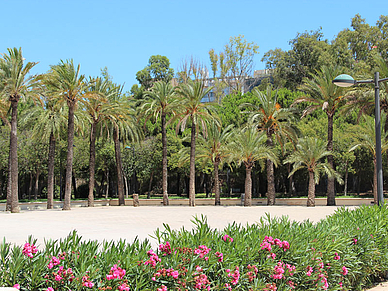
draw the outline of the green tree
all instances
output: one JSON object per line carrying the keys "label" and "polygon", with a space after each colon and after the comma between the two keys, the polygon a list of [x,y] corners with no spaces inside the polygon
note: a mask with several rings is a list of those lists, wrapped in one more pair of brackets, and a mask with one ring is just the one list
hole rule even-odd
{"label": "green tree", "polygon": [[38,79],[36,76],[29,76],[31,69],[38,63],[32,62],[25,63],[22,54],[21,48],[14,48],[12,49],[8,48],[8,54],[2,54],[3,58],[0,59],[0,89],[1,99],[8,98],[11,104],[11,122],[9,166],[10,186],[10,197],[7,196],[7,205],[11,205],[10,209],[12,213],[20,212],[18,202],[18,168],[17,145],[17,122],[18,104],[21,97],[32,97],[38,99],[37,89]]}
{"label": "green tree", "polygon": [[63,61],[62,59],[58,65],[51,66],[51,69],[45,80],[48,89],[47,93],[51,101],[66,102],[68,109],[68,121],[67,152],[66,165],[65,188],[63,210],[70,210],[71,208],[72,171],[73,167],[73,156],[74,134],[74,114],[78,102],[83,100],[85,90],[87,87],[85,80],[85,76],[80,74],[80,64],[76,68],[72,60]]}
{"label": "green tree", "polygon": [[[295,100],[294,105],[303,102],[308,102],[309,106],[304,111],[302,117],[307,115],[316,110],[322,110],[326,113],[328,121],[327,136],[327,150],[331,152],[333,151],[333,124],[335,115],[344,102],[341,102],[344,93],[344,89],[333,84],[332,80],[343,72],[343,68],[336,66],[329,67],[323,66],[321,70],[316,72],[316,74],[311,75],[311,79],[305,78],[299,89],[307,94]],[[335,179],[328,177],[327,198],[327,205],[335,205]],[[333,156],[331,153],[327,158],[331,167],[334,168],[334,163]]]}
{"label": "green tree", "polygon": [[211,91],[212,87],[205,88],[202,82],[198,81],[193,83],[183,83],[177,88],[177,92],[180,97],[179,104],[179,108],[176,109],[177,114],[175,118],[179,120],[177,127],[177,132],[180,128],[183,132],[187,126],[188,122],[190,122],[191,129],[190,156],[190,173],[189,196],[189,206],[195,206],[195,149],[197,132],[201,131],[206,133],[207,128],[205,121],[212,119],[218,121],[218,118],[213,113],[214,106],[210,103],[202,103],[201,100]]}
{"label": "green tree", "polygon": [[212,163],[213,167],[214,180],[215,198],[215,205],[220,205],[220,190],[219,171],[219,167],[230,157],[231,153],[230,149],[228,147],[231,141],[232,133],[232,125],[227,126],[222,132],[217,123],[213,122],[207,127],[207,137],[200,135],[198,136],[197,151],[196,156],[205,163],[209,161]]}
{"label": "green tree", "polygon": [[173,113],[174,108],[176,108],[178,99],[177,98],[174,87],[169,83],[162,81],[158,81],[160,82],[156,82],[150,91],[146,92],[146,96],[140,109],[141,112],[148,118],[153,117],[157,119],[160,115],[161,120],[162,142],[163,149],[162,150],[162,181],[163,201],[163,205],[169,205],[167,189],[168,191],[168,183],[167,179],[168,175],[167,162],[167,131],[166,127],[167,121],[167,116]]}
{"label": "green tree", "polygon": [[[258,99],[258,104],[244,104],[241,106],[247,110],[245,112],[249,114],[249,118],[248,120],[249,124],[255,124],[258,131],[266,133],[267,139],[266,143],[269,148],[274,148],[274,136],[282,147],[286,140],[292,141],[296,140],[297,134],[296,128],[293,122],[294,122],[296,115],[296,111],[291,108],[282,108],[280,104],[277,101],[277,95],[275,91],[274,93],[270,84],[265,93],[261,92],[256,89],[253,90],[253,95]],[[274,167],[273,161],[269,158],[267,161],[267,179],[268,183],[267,196],[267,205],[274,205],[276,196],[275,190]]]}
{"label": "green tree", "polygon": [[236,129],[233,135],[233,140],[230,145],[229,149],[232,154],[232,159],[237,161],[238,165],[244,164],[246,172],[245,187],[245,191],[244,206],[252,206],[252,182],[251,175],[252,169],[255,165],[255,162],[264,159],[269,160],[277,166],[278,159],[273,149],[265,144],[265,140],[267,136],[264,132],[260,134],[257,134],[256,124],[255,126],[249,126],[244,129]]}
{"label": "green tree", "polygon": [[169,59],[165,56],[158,55],[154,55],[150,57],[148,65],[142,70],[136,73],[136,78],[143,88],[147,89],[151,88],[153,84],[158,81],[163,81],[167,83],[171,81],[174,75],[174,70],[170,67],[170,63]]}
{"label": "green tree", "polygon": [[297,171],[306,168],[309,175],[308,198],[307,202],[307,206],[315,207],[315,184],[318,184],[321,174],[325,174],[331,177],[336,178],[339,182],[343,182],[342,181],[339,174],[333,169],[329,163],[323,159],[327,157],[333,153],[327,150],[326,145],[324,142],[316,138],[307,137],[305,138],[299,139],[299,143],[296,145],[296,149],[283,163],[293,163],[293,168],[289,175],[289,176],[293,175]]}
{"label": "green tree", "polygon": [[[375,152],[376,147],[375,124],[375,118],[368,116],[364,116],[364,124],[358,127],[360,128],[354,132],[355,142],[351,146],[349,150],[350,152],[353,151],[359,147],[362,147],[366,149],[372,154],[373,158],[374,169],[373,182],[373,186],[374,202],[376,206],[378,202],[377,191],[377,169],[376,150]],[[381,153],[383,154],[387,151],[388,147],[388,132],[385,131],[383,126],[381,129]],[[381,116],[381,124],[384,125],[386,120],[386,114],[383,113]]]}

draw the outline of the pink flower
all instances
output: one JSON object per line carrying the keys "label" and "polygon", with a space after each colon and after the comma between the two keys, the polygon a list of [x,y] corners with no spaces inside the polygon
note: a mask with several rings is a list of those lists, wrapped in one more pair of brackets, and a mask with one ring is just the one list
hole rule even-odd
{"label": "pink flower", "polygon": [[308,265],[308,270],[306,274],[307,276],[311,276],[313,271],[313,268],[309,266]]}
{"label": "pink flower", "polygon": [[228,277],[232,277],[231,285],[232,283],[232,285],[236,285],[238,282],[240,277],[239,268],[237,265],[235,268],[235,271],[231,272],[228,268],[226,271],[228,273]]}
{"label": "pink flower", "polygon": [[274,273],[276,273],[271,276],[275,279],[282,279],[283,277],[284,272],[285,272],[284,268],[284,264],[283,263],[279,261],[277,265],[274,268]]}
{"label": "pink flower", "polygon": [[157,291],[167,291],[167,287],[163,285],[162,284],[161,288],[158,288]]}
{"label": "pink flower", "polygon": [[[198,248],[194,249],[194,254],[200,255],[198,256],[201,258],[202,258],[211,251],[211,249],[204,245],[200,245]],[[208,260],[208,256],[207,258],[204,259],[207,260]]]}
{"label": "pink flower", "polygon": [[348,270],[344,265],[342,268],[342,273],[344,276],[348,274]]}
{"label": "pink flower", "polygon": [[196,271],[198,272],[202,272],[203,270],[200,266],[196,266]]}
{"label": "pink flower", "polygon": [[216,251],[215,256],[218,257],[218,262],[223,262],[223,253],[217,252]]}
{"label": "pink flower", "polygon": [[124,284],[118,286],[118,290],[121,291],[129,291],[130,290],[128,285],[126,283],[122,283]]}
{"label": "pink flower", "polygon": [[35,245],[27,243],[26,243],[23,248],[23,249],[22,253],[26,256],[30,258],[33,258],[33,255],[38,251]]}
{"label": "pink flower", "polygon": [[353,243],[356,244],[357,244],[358,240],[359,239],[353,238]]}
{"label": "pink flower", "polygon": [[329,286],[328,281],[327,283],[327,279],[324,274],[320,274],[319,277],[320,279],[321,277],[321,281],[319,282],[323,283],[322,289],[323,288],[325,290],[327,290]]}
{"label": "pink flower", "polygon": [[334,260],[339,260],[340,258],[341,257],[337,254],[339,253],[335,253]]}
{"label": "pink flower", "polygon": [[48,287],[46,291],[53,291],[55,290],[51,287]]}
{"label": "pink flower", "polygon": [[12,287],[19,290],[20,290],[20,285],[18,284],[16,284]]}
{"label": "pink flower", "polygon": [[339,284],[341,288],[343,287],[343,283],[341,281]]}
{"label": "pink flower", "polygon": [[226,236],[225,234],[222,238],[226,243],[227,239],[229,242],[233,242],[235,240],[233,238],[226,234]]}
{"label": "pink flower", "polygon": [[163,251],[163,254],[164,256],[169,255],[172,253],[171,248],[171,246],[169,242],[168,241],[164,244],[166,245],[161,244],[159,245],[159,249],[162,253]]}
{"label": "pink flower", "polygon": [[59,275],[56,275],[55,277],[55,281],[61,281],[62,279],[63,278]]}

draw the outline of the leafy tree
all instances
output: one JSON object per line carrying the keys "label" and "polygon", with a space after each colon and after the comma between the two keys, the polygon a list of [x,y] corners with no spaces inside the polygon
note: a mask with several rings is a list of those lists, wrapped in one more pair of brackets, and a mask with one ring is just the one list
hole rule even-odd
{"label": "leafy tree", "polygon": [[63,61],[62,59],[58,65],[51,66],[51,71],[46,76],[45,82],[48,90],[47,93],[52,101],[66,102],[68,109],[68,121],[67,152],[66,167],[65,190],[63,210],[70,210],[71,208],[72,171],[73,167],[73,156],[74,134],[74,114],[78,101],[83,101],[84,92],[87,87],[85,80],[85,76],[80,74],[80,64],[76,68],[72,60]]}
{"label": "leafy tree", "polygon": [[213,105],[210,103],[202,103],[201,100],[211,91],[212,87],[205,88],[202,82],[198,81],[193,83],[183,83],[177,88],[177,92],[180,97],[179,104],[179,108],[176,109],[177,114],[175,118],[179,120],[177,127],[177,132],[179,128],[183,131],[185,130],[188,120],[191,124],[190,163],[190,174],[189,197],[189,206],[195,206],[195,143],[197,132],[201,129],[206,134],[207,127],[205,121],[213,119],[214,120],[219,120],[216,116],[212,114],[213,110]]}
{"label": "leafy tree", "polygon": [[[359,126],[359,129],[354,132],[354,138],[356,139],[349,150],[349,151],[353,151],[359,147],[365,148],[372,154],[374,167],[373,186],[374,202],[377,206],[378,201],[377,192],[377,169],[376,150],[375,152],[376,147],[375,124],[375,118],[368,116],[364,116],[364,121],[365,123],[361,126]],[[381,154],[385,153],[388,149],[388,131],[387,133],[382,126],[381,133]],[[381,114],[381,124],[385,124],[386,114]]]}
{"label": "leafy tree", "polygon": [[266,133],[257,134],[256,124],[255,126],[249,126],[243,129],[236,129],[233,135],[233,140],[229,146],[229,150],[232,154],[232,159],[237,161],[238,165],[244,164],[246,172],[245,187],[245,191],[244,206],[252,206],[252,182],[251,175],[252,169],[255,165],[255,162],[264,159],[271,160],[271,162],[277,165],[278,159],[272,148],[264,144],[267,137]]}
{"label": "leafy tree", "polygon": [[7,196],[7,209],[10,209],[12,213],[20,212],[18,204],[18,169],[17,146],[17,119],[18,105],[20,98],[32,97],[38,99],[38,95],[34,89],[37,87],[38,79],[36,76],[29,76],[31,69],[38,63],[32,62],[25,63],[23,57],[21,48],[14,48],[12,49],[8,48],[8,54],[2,54],[3,58],[0,59],[0,93],[1,99],[8,98],[11,104],[11,121],[9,166],[10,186],[10,197]]}
{"label": "leafy tree", "polygon": [[[253,90],[253,95],[258,99],[258,105],[252,104],[244,104],[241,106],[247,110],[245,112],[249,114],[249,118],[248,120],[249,124],[255,124],[258,131],[266,133],[267,139],[266,143],[269,148],[274,148],[274,143],[273,138],[275,137],[279,144],[282,146],[286,140],[293,141],[297,138],[297,133],[296,128],[293,122],[296,116],[296,112],[294,109],[284,108],[277,102],[277,94],[272,92],[272,86],[268,85],[266,93],[262,93],[256,89]],[[272,159],[267,159],[267,178],[268,182],[267,197],[267,205],[275,205],[275,190],[274,165]]]}
{"label": "leafy tree", "polygon": [[[295,100],[294,105],[303,102],[307,102],[310,104],[304,111],[302,117],[307,115],[316,110],[322,110],[326,113],[328,121],[327,137],[327,150],[331,152],[333,151],[333,125],[334,117],[339,108],[345,103],[341,100],[343,96],[344,88],[333,85],[332,80],[343,72],[342,68],[338,66],[331,67],[323,66],[321,70],[316,72],[316,74],[311,75],[311,79],[305,78],[300,88],[306,95]],[[334,178],[328,178],[327,197],[327,205],[335,205],[335,183]],[[328,157],[328,162],[333,169],[334,165],[333,155],[329,154]]]}
{"label": "leafy tree", "polygon": [[325,143],[318,139],[310,137],[299,139],[299,143],[296,145],[296,149],[283,163],[293,163],[293,168],[289,175],[290,176],[294,174],[298,170],[305,168],[308,170],[309,178],[308,195],[307,206],[315,207],[315,184],[319,184],[319,179],[321,174],[326,174],[331,177],[335,177],[338,181],[342,182],[339,174],[334,171],[334,170],[328,162],[324,161],[324,158],[332,154],[332,153],[327,150]]}
{"label": "leafy tree", "polygon": [[162,161],[162,181],[163,201],[163,205],[169,205],[167,189],[168,191],[168,183],[167,178],[168,174],[167,163],[167,132],[166,128],[167,116],[173,113],[174,107],[177,107],[177,102],[178,100],[173,87],[170,83],[166,83],[161,81],[155,83],[151,90],[146,93],[146,96],[140,109],[144,115],[148,117],[154,116],[157,120],[160,114],[161,119],[162,137],[163,154]]}
{"label": "leafy tree", "polygon": [[213,122],[207,127],[207,137],[200,135],[198,136],[197,151],[196,156],[205,163],[209,161],[212,163],[213,167],[214,180],[215,198],[215,205],[220,205],[220,192],[219,171],[219,167],[230,157],[231,153],[230,149],[228,149],[228,145],[230,144],[232,136],[232,125],[227,126],[222,132],[217,123]]}
{"label": "leafy tree", "polygon": [[136,78],[143,88],[147,89],[151,88],[153,84],[158,81],[163,81],[167,83],[173,78],[174,74],[174,70],[170,67],[170,63],[169,59],[165,56],[158,55],[154,55],[150,57],[148,65],[142,70],[136,73]]}

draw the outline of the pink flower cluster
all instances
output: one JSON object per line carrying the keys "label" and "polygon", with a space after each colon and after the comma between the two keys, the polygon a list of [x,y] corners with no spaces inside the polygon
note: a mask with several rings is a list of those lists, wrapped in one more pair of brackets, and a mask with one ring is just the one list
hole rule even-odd
{"label": "pink flower cluster", "polygon": [[248,278],[249,282],[251,282],[255,279],[258,272],[258,267],[257,269],[256,265],[251,266],[250,263],[247,267],[249,271],[247,273]]}
{"label": "pink flower cluster", "polygon": [[262,250],[266,250],[270,252],[272,251],[272,246],[276,245],[277,246],[280,248],[283,248],[284,251],[288,250],[290,247],[289,243],[286,241],[281,241],[281,240],[276,238],[274,239],[270,236],[265,236],[265,237],[260,245],[260,246]]}
{"label": "pink flower cluster", "polygon": [[50,269],[51,269],[55,266],[60,264],[60,259],[56,258],[58,257],[53,256],[47,266],[49,270]]}
{"label": "pink flower cluster", "polygon": [[235,240],[233,238],[226,234],[226,236],[225,234],[222,238],[225,242],[230,241],[228,242],[232,242]]}
{"label": "pink flower cluster", "polygon": [[118,286],[118,290],[121,291],[129,291],[130,289],[128,285],[126,284],[128,283],[123,283],[123,284]]}
{"label": "pink flower cluster", "polygon": [[199,290],[201,289],[210,290],[210,282],[206,274],[198,274],[198,275],[194,277],[195,283],[194,287]]}
{"label": "pink flower cluster", "polygon": [[161,288],[158,288],[157,291],[167,291],[167,287],[164,285],[162,285]]}
{"label": "pink flower cluster", "polygon": [[340,257],[336,251],[334,258],[334,260],[340,260]]}
{"label": "pink flower cluster", "polygon": [[111,269],[109,273],[106,277],[107,280],[120,279],[121,279],[125,276],[126,272],[126,270],[119,267],[118,267],[116,263]]}
{"label": "pink flower cluster", "polygon": [[209,258],[204,256],[207,255],[211,250],[211,249],[204,245],[200,245],[198,248],[194,249],[194,254],[200,255],[199,256],[200,258],[204,258],[205,257],[206,262]]}
{"label": "pink flower cluster", "polygon": [[171,246],[169,242],[168,241],[164,244],[160,244],[159,247],[159,251],[161,251],[162,252],[164,256],[169,255],[172,253]]}
{"label": "pink flower cluster", "polygon": [[217,252],[216,251],[215,256],[218,257],[218,262],[223,262],[223,253]]}
{"label": "pink flower cluster", "polygon": [[149,265],[153,267],[155,267],[158,262],[161,262],[161,260],[156,253],[154,253],[152,249],[148,251],[147,254],[149,257],[149,259],[143,263],[145,264],[143,265]]}
{"label": "pink flower cluster", "polygon": [[174,278],[174,279],[178,279],[179,275],[179,273],[178,271],[173,269],[174,268],[170,268],[168,269],[162,268],[156,272],[152,278],[153,281],[156,281],[156,277],[165,276],[170,276]]}
{"label": "pink flower cluster", "polygon": [[342,268],[342,273],[344,276],[348,274],[348,270],[344,265]]}
{"label": "pink flower cluster", "polygon": [[30,258],[33,258],[33,255],[37,253],[38,251],[35,245],[27,243],[26,243],[23,248],[23,249],[22,253],[26,256]]}
{"label": "pink flower cluster", "polygon": [[88,275],[86,275],[82,277],[82,286],[90,288],[93,288],[94,284],[90,279]]}
{"label": "pink flower cluster", "polygon": [[227,276],[232,278],[231,284],[234,285],[238,284],[240,276],[239,268],[240,267],[236,266],[234,271],[232,273],[230,269],[226,269],[226,271],[228,274]]}
{"label": "pink flower cluster", "polygon": [[322,284],[323,284],[322,288],[325,290],[327,290],[329,286],[327,279],[325,275],[321,273],[322,274],[318,274],[320,275],[318,276],[321,283]]}
{"label": "pink flower cluster", "polygon": [[275,265],[274,270],[274,274],[271,276],[275,279],[282,279],[283,277],[284,272],[285,272],[284,268],[284,264],[283,263],[279,261],[277,265]]}

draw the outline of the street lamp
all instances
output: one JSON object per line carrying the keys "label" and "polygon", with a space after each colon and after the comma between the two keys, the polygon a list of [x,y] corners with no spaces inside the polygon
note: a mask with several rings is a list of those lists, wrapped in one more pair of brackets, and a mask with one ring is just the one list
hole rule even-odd
{"label": "street lamp", "polygon": [[375,87],[375,127],[376,145],[375,149],[376,153],[376,159],[377,181],[377,191],[378,205],[381,206],[384,204],[383,189],[383,177],[382,168],[381,145],[381,128],[380,111],[379,84],[388,80],[388,78],[379,79],[379,72],[375,72],[374,79],[366,80],[355,80],[350,76],[346,74],[342,74],[336,77],[332,82],[336,85],[342,87],[348,87],[360,84],[374,83]]}

